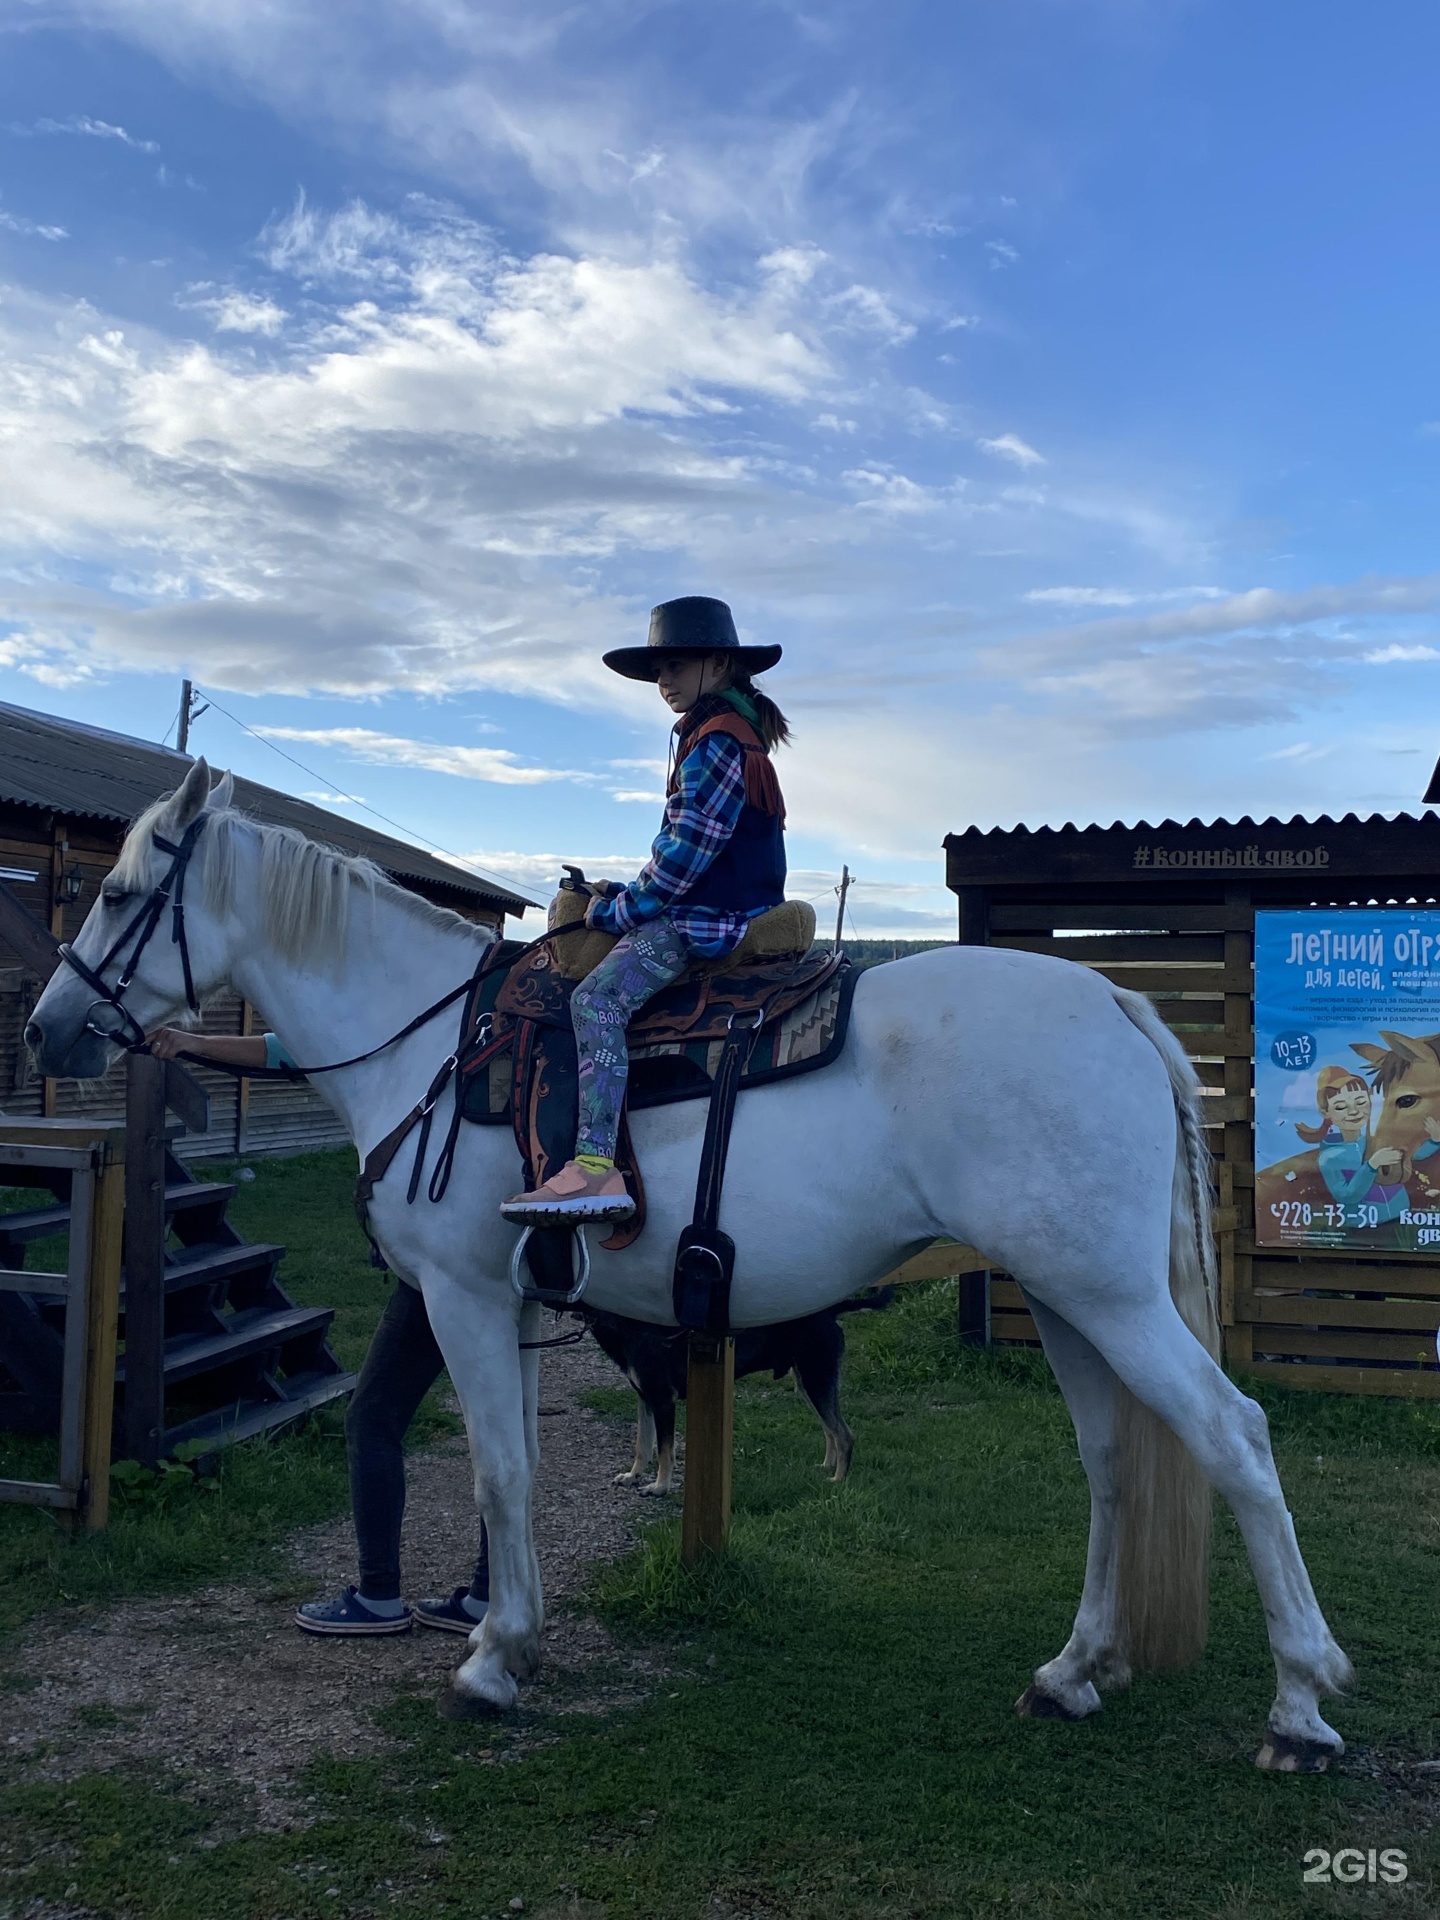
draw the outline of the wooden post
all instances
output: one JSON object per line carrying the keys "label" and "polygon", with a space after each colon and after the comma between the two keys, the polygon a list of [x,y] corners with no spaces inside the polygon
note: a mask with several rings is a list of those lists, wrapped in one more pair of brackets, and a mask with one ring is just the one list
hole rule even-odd
{"label": "wooden post", "polygon": [[716,1337],[692,1333],[689,1346],[686,1430],[686,1461],[682,1531],[682,1560],[691,1565],[705,1552],[722,1553],[727,1543],[731,1509],[734,1391],[734,1339],[729,1336]]}
{"label": "wooden post", "polygon": [[843,930],[846,902],[851,881],[848,865],[842,865],[842,875],[838,890],[838,906],[834,952],[838,954],[843,948]]}
{"label": "wooden post", "polygon": [[117,1157],[109,1158],[96,1174],[89,1252],[89,1284],[87,1290],[86,1387],[83,1456],[83,1523],[86,1531],[101,1531],[108,1523],[109,1486],[125,1187],[124,1149]]}
{"label": "wooden post", "polygon": [[[1227,1119],[1224,1128],[1224,1168],[1219,1186],[1222,1211],[1240,1230],[1222,1228],[1218,1252],[1222,1284],[1222,1319],[1227,1310],[1230,1322],[1223,1327],[1224,1352],[1232,1366],[1248,1366],[1253,1360],[1253,1307],[1251,1247],[1254,1233],[1254,1116]],[[1243,1042],[1253,1031],[1253,916],[1250,889],[1236,886],[1225,889],[1226,909],[1241,908],[1250,922],[1250,931],[1231,926],[1224,935],[1224,1030],[1227,1043]],[[1252,1091],[1253,1063],[1249,1052],[1242,1054],[1227,1053],[1224,1062],[1224,1093],[1228,1102],[1241,1107]]]}
{"label": "wooden post", "polygon": [[[250,1104],[251,1082],[249,1077],[238,1079],[237,1087],[234,1152],[238,1158],[245,1153]],[[242,1000],[241,1007],[240,1033],[242,1037],[249,1037],[255,1032],[255,1009],[248,1000]]]}
{"label": "wooden post", "polygon": [[124,1446],[127,1456],[152,1469],[158,1462],[164,1425],[164,1298],[166,1064],[150,1055],[134,1054],[127,1062],[124,1257],[126,1334]]}

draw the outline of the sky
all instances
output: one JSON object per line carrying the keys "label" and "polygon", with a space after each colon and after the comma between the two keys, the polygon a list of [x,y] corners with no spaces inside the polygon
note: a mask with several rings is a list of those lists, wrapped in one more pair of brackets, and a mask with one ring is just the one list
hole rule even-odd
{"label": "sky", "polygon": [[793,891],[829,913],[841,864],[855,872],[854,933],[951,936],[941,840],[969,826],[1413,809],[1440,748],[1440,381],[1436,372],[1439,14],[1418,4],[1282,0],[731,0],[722,8],[637,0],[0,0],[0,698],[153,739],[171,738],[183,674],[211,699],[190,740],[209,760],[458,855],[543,897],[565,859],[622,878],[642,861],[657,823],[669,718],[654,692],[608,673],[601,652],[643,640],[652,604],[696,591],[729,600],[744,638],[785,647],[768,684],[796,735],[781,759]]}

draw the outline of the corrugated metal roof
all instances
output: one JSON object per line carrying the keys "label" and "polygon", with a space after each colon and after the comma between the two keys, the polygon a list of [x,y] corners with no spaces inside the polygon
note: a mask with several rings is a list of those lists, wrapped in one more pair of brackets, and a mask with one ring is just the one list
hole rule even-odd
{"label": "corrugated metal roof", "polygon": [[[192,762],[174,749],[0,702],[0,799],[62,814],[127,824],[161,795],[178,787]],[[346,853],[367,856],[399,882],[421,881],[518,916],[537,902],[503,884],[285,793],[236,777],[236,805],[268,824],[288,826]]]}
{"label": "corrugated metal roof", "polygon": [[977,840],[1071,838],[1119,833],[1139,833],[1243,830],[1248,831],[1283,828],[1394,825],[1399,822],[1435,823],[1437,816],[1428,809],[1420,813],[1373,813],[1363,817],[1351,811],[1343,816],[1307,816],[1298,813],[1286,819],[1274,815],[1258,821],[1248,814],[1232,820],[1218,819],[1207,821],[1195,817],[1183,822],[1169,818],[1153,823],[1142,819],[1132,823],[1116,820],[1108,826],[1097,824],[1029,827],[1023,824],[985,829],[974,826],[946,836],[945,845]]}

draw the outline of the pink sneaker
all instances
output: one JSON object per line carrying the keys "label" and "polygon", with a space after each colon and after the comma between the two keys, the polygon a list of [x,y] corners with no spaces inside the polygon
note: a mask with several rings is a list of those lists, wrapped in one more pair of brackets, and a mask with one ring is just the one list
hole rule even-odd
{"label": "pink sneaker", "polygon": [[535,1190],[524,1192],[502,1203],[500,1210],[505,1219],[521,1225],[626,1219],[634,1213],[635,1205],[618,1170],[591,1173],[571,1160]]}

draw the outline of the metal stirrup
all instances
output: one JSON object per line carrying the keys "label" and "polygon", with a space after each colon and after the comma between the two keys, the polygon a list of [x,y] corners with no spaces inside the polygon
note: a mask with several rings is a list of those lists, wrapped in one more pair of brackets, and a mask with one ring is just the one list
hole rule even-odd
{"label": "metal stirrup", "polygon": [[527,1243],[535,1227],[524,1226],[513,1250],[510,1265],[510,1278],[513,1289],[522,1301],[557,1307],[575,1305],[584,1293],[590,1276],[591,1261],[583,1222],[572,1229],[578,1239],[580,1251],[580,1271],[569,1292],[562,1295],[550,1290],[542,1290],[527,1283],[522,1276],[522,1264]]}

